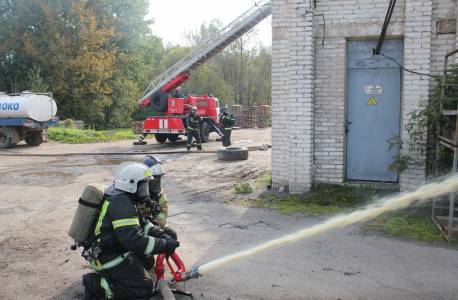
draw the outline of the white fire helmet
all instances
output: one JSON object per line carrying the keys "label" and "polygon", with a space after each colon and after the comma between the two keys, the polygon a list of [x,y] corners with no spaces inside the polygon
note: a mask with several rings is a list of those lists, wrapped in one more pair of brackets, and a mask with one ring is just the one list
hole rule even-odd
{"label": "white fire helmet", "polygon": [[123,162],[118,168],[116,174],[114,186],[118,189],[124,191],[131,193],[137,192],[137,185],[139,181],[143,181],[147,182],[153,179],[153,177],[148,167],[142,163],[132,162]]}
{"label": "white fire helmet", "polygon": [[143,159],[142,163],[149,167],[149,169],[153,176],[161,176],[165,174],[165,169],[161,161],[153,156],[154,155],[148,155]]}

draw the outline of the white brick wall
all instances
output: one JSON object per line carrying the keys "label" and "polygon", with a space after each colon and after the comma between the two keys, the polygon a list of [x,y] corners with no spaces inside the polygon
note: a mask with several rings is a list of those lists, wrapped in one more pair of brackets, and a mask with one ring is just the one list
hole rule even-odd
{"label": "white brick wall", "polygon": [[289,184],[289,159],[290,155],[289,148],[289,120],[290,74],[290,57],[289,27],[290,21],[288,0],[274,0],[272,3],[272,26],[273,30],[272,53],[272,129],[272,156],[275,157],[272,161],[272,180],[275,186],[285,185]]}
{"label": "white brick wall", "polygon": [[[404,56],[404,65],[407,69],[421,73],[429,74],[431,62],[431,41],[432,19],[432,1],[417,0],[413,1],[406,1],[405,17]],[[430,77],[404,71],[402,115],[401,130],[401,137],[405,142],[410,140],[409,134],[403,128],[409,119],[408,113],[415,109],[419,109],[419,104],[421,100],[429,99],[430,86],[429,88]],[[400,177],[401,190],[407,190],[416,187],[425,180],[426,175],[425,166],[420,167],[409,167]],[[415,153],[411,153],[412,159],[427,159]],[[400,153],[409,154],[408,149],[404,148]]]}
{"label": "white brick wall", "polygon": [[[389,4],[388,0],[329,0],[317,1],[316,14],[324,14],[326,19],[326,35],[325,44],[321,45],[323,34],[323,20],[321,16],[314,16],[314,30],[309,27],[310,16],[298,16],[298,7],[308,7],[308,1],[298,0],[273,0],[273,65],[272,69],[273,143],[273,182],[279,185],[290,184],[290,188],[293,193],[303,192],[309,188],[311,182],[341,183],[345,181],[346,142],[345,137],[346,102],[346,55],[347,39],[378,39]],[[458,44],[457,34],[436,34],[436,20],[456,18],[456,0],[402,0],[397,2],[385,38],[404,38],[405,44],[404,67],[423,73],[432,73],[441,72],[444,54]],[[417,108],[420,101],[429,97],[435,84],[429,77],[403,72],[402,125],[408,121],[407,113]],[[410,169],[401,176],[400,183],[403,190],[416,186],[425,180],[425,168],[421,169]],[[406,133],[402,131],[402,138],[407,139]],[[314,47],[309,45],[314,36]]]}

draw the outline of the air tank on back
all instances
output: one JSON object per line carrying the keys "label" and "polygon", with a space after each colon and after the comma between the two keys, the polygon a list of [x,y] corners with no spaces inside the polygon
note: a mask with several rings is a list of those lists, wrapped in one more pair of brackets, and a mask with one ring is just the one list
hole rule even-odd
{"label": "air tank on back", "polygon": [[7,95],[3,93],[0,93],[0,119],[30,119],[41,122],[47,121],[56,115],[57,110],[57,106],[54,100],[49,96],[40,94],[36,94],[27,91],[20,94]]}

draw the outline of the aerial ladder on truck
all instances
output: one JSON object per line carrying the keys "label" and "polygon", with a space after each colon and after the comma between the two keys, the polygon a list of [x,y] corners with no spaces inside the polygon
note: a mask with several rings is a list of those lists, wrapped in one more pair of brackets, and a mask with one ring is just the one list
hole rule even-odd
{"label": "aerial ladder on truck", "polygon": [[198,114],[204,118],[200,127],[202,142],[206,142],[210,132],[217,132],[221,137],[222,135],[217,126],[219,111],[219,100],[210,96],[190,96],[184,99],[170,97],[170,93],[191,77],[191,72],[212,58],[254,27],[271,14],[271,0],[261,0],[225,27],[209,38],[187,55],[150,83],[136,104],[142,107],[149,106],[156,111],[164,113],[164,117],[147,117],[142,134],[138,142],[133,144],[147,144],[143,140],[149,134],[155,134],[158,142],[164,142],[168,139],[173,142],[181,135],[186,135],[186,114],[190,112],[192,106],[196,106]]}

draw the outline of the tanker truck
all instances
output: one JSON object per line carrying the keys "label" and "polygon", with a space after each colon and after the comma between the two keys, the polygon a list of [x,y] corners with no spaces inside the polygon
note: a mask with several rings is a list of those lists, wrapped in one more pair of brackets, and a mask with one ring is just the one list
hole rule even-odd
{"label": "tanker truck", "polygon": [[47,129],[59,122],[59,118],[55,116],[57,111],[57,107],[51,93],[35,93],[28,91],[20,93],[7,94],[0,91],[0,149],[6,149],[11,147],[23,140],[29,145],[33,146],[37,146],[47,140]]}

